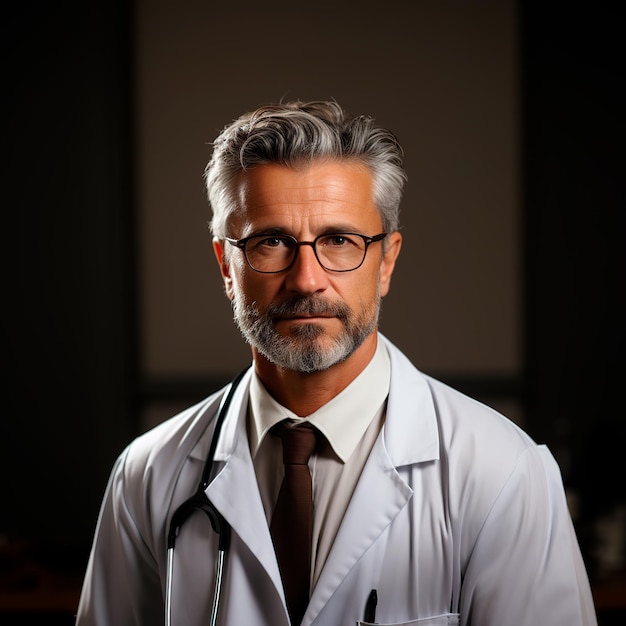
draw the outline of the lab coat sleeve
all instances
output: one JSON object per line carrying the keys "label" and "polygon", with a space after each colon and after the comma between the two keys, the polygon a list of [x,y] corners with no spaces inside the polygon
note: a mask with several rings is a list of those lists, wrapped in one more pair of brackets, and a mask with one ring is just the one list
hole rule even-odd
{"label": "lab coat sleeve", "polygon": [[141,532],[128,502],[138,501],[128,493],[127,461],[129,452],[128,448],[118,459],[111,474],[101,509],[81,595],[76,626],[135,625],[155,626],[164,622],[164,616],[161,585],[150,537]]}
{"label": "lab coat sleeve", "polygon": [[523,452],[487,514],[474,546],[463,576],[460,611],[463,624],[469,626],[536,626],[542,624],[554,626],[591,626],[597,623],[585,570],[569,514],[558,466],[545,446],[531,446]]}

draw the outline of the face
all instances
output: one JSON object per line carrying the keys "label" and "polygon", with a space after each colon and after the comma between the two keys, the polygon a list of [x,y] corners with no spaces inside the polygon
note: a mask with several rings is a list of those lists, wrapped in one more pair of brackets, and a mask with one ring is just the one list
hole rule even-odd
{"label": "face", "polygon": [[[383,242],[371,243],[364,262],[358,269],[348,272],[332,272],[321,267],[311,246],[301,246],[292,268],[276,274],[262,274],[251,269],[246,263],[243,251],[224,241],[215,240],[214,245],[228,297],[232,300],[235,319],[244,337],[251,345],[256,358],[263,358],[279,367],[298,372],[312,372],[325,370],[352,357],[365,342],[375,340],[381,298],[386,295],[401,239],[399,233],[390,233],[383,253]],[[311,241],[320,234],[350,232],[373,236],[382,232],[382,221],[373,201],[372,176],[368,169],[355,163],[327,162],[314,164],[298,169],[277,165],[260,166],[240,175],[238,194],[239,209],[229,222],[229,236],[238,239],[258,234],[289,234],[301,241]]]}

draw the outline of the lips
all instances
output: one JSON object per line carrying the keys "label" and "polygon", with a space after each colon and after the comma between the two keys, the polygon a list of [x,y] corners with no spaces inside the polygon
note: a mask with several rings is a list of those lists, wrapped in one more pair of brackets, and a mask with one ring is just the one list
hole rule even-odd
{"label": "lips", "polygon": [[336,316],[325,313],[314,314],[300,315],[289,316],[281,318],[287,320],[310,319],[329,319]]}

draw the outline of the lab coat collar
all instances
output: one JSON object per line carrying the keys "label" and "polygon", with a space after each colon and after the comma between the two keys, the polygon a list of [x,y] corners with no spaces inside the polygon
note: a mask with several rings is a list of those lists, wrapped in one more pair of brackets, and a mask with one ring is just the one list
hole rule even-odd
{"label": "lab coat collar", "polygon": [[397,467],[439,459],[439,431],[435,406],[427,377],[419,371],[413,365],[403,353],[380,333],[379,340],[384,342],[388,349],[391,361],[391,383],[383,434],[384,444],[393,466]]}
{"label": "lab coat collar", "polygon": [[[247,414],[250,381],[252,374],[252,367],[244,375],[234,393],[228,412],[223,424],[215,455],[214,462],[227,461],[236,442],[237,430],[240,421],[244,419],[244,427]],[[230,390],[230,386],[226,386],[217,396],[216,400],[207,406],[207,411],[213,411],[214,415],[205,434],[199,439],[189,454],[190,458],[206,462],[215,424],[222,401]]]}
{"label": "lab coat collar", "polygon": [[[391,364],[391,381],[383,435],[385,448],[393,466],[397,467],[439,459],[439,434],[435,407],[427,378],[419,372],[401,351],[385,337],[379,333],[378,339],[384,343],[388,350]],[[246,419],[250,382],[252,373],[250,370],[244,377],[235,393],[228,416],[225,422],[215,456],[216,461],[227,461],[234,446],[238,421]],[[192,450],[190,457],[205,461],[209,443],[204,436]]]}

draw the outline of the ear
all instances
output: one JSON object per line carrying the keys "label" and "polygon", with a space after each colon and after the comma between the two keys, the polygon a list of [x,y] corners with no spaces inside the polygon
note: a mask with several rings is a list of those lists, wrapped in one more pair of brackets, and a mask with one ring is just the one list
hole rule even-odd
{"label": "ear", "polygon": [[380,296],[384,297],[389,293],[391,277],[395,267],[395,263],[400,252],[402,241],[402,236],[398,231],[389,234],[385,242],[386,246],[381,265],[379,279]]}
{"label": "ear", "polygon": [[226,258],[224,246],[224,241],[214,236],[213,241],[213,248],[220,270],[224,283],[226,296],[231,300],[233,299],[233,281],[232,281],[230,265]]}

